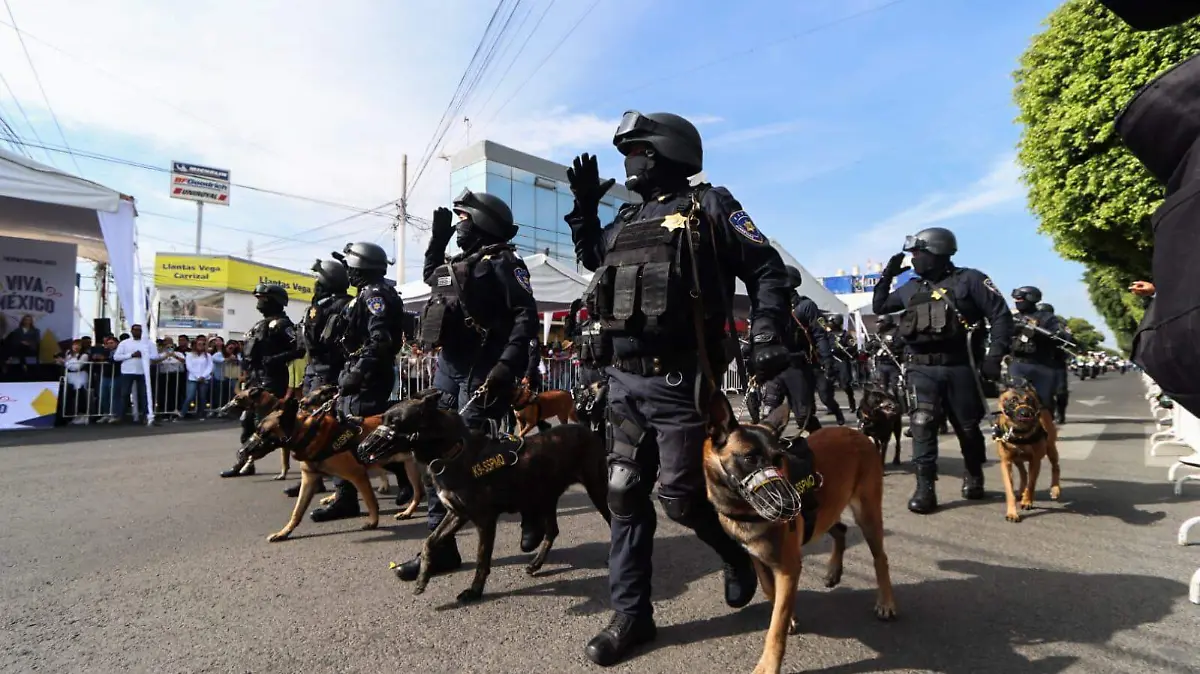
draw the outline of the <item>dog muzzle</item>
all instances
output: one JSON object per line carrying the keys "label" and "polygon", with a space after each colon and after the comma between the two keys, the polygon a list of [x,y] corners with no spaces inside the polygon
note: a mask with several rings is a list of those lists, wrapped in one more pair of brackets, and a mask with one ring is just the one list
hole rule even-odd
{"label": "dog muzzle", "polygon": [[784,522],[793,520],[801,514],[801,496],[792,484],[774,466],[755,471],[735,485],[740,496],[763,518],[769,521]]}
{"label": "dog muzzle", "polygon": [[1007,413],[1018,423],[1028,423],[1033,421],[1037,416],[1037,412],[1031,405],[1018,405]]}
{"label": "dog muzzle", "polygon": [[390,426],[381,424],[361,441],[356,450],[356,456],[361,463],[368,464],[380,463],[405,450],[407,443],[415,442],[420,437],[418,433],[398,433]]}

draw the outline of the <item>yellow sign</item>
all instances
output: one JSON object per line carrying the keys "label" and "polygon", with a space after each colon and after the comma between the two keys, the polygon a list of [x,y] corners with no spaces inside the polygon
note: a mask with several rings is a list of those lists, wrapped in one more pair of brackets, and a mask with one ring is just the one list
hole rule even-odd
{"label": "yellow sign", "polygon": [[295,272],[225,256],[206,256],[166,255],[158,254],[155,260],[154,284],[158,287],[203,288],[225,289],[250,292],[260,283],[272,283],[281,285],[288,291],[290,300],[309,301],[314,293],[314,277],[308,274]]}

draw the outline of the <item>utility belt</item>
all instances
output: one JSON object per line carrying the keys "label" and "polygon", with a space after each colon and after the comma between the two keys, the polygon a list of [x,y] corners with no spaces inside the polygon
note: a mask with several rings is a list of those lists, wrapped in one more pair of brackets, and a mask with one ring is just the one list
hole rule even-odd
{"label": "utility belt", "polygon": [[1061,369],[1065,366],[1043,358],[1039,358],[1033,355],[1020,355],[1014,354],[1012,357],[1012,362],[1024,364],[1045,366],[1054,369]]}
{"label": "utility belt", "polygon": [[970,365],[970,360],[968,355],[965,351],[960,353],[929,353],[925,354],[915,353],[908,353],[905,357],[906,363],[912,365],[941,366],[947,366]]}
{"label": "utility belt", "polygon": [[698,363],[698,356],[693,352],[682,354],[675,354],[656,357],[650,356],[637,356],[612,359],[611,365],[620,371],[641,376],[655,376],[694,371]]}

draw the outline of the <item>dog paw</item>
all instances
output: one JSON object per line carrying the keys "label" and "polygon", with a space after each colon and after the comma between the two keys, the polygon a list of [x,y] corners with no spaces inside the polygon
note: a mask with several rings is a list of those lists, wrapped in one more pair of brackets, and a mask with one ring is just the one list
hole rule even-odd
{"label": "dog paw", "polygon": [[287,540],[291,534],[282,532],[278,532],[271,535],[267,538],[268,542],[278,542]]}
{"label": "dog paw", "polygon": [[532,576],[536,574],[542,567],[544,563],[538,562],[534,562],[527,565],[525,569],[526,574]]}
{"label": "dog paw", "polygon": [[336,498],[336,494],[328,496],[322,498],[319,502],[321,505],[326,506],[332,504]]}
{"label": "dog paw", "polygon": [[889,603],[878,602],[875,606],[874,611],[876,618],[882,621],[890,621],[895,619],[897,615],[896,607],[893,603],[887,602]]}
{"label": "dog paw", "polygon": [[790,635],[794,635],[799,633],[799,623],[796,617],[794,616],[789,619],[788,631],[786,632]]}
{"label": "dog paw", "polygon": [[1020,513],[1015,510],[1012,510],[1006,513],[1006,520],[1010,522],[1019,523],[1022,519]]}
{"label": "dog paw", "polygon": [[482,590],[471,587],[457,594],[457,601],[461,603],[470,603],[479,600],[482,595]]}
{"label": "dog paw", "polygon": [[1032,500],[1021,500],[1020,506],[1022,510],[1034,510],[1034,504]]}
{"label": "dog paw", "polygon": [[825,587],[830,588],[836,587],[840,582],[842,578],[843,570],[840,566],[837,568],[830,568],[826,573],[824,579]]}
{"label": "dog paw", "polygon": [[375,489],[376,493],[381,495],[385,495],[389,494],[391,490],[389,486],[377,486]]}
{"label": "dog paw", "polygon": [[400,521],[411,519],[414,513],[406,511],[402,511],[394,514],[394,519]]}
{"label": "dog paw", "polygon": [[1051,487],[1050,492],[1050,499],[1054,501],[1060,500],[1061,492],[1061,487],[1057,485]]}
{"label": "dog paw", "polygon": [[279,481],[286,480],[287,478],[287,474],[285,473],[280,473],[272,478],[273,481]]}
{"label": "dog paw", "polygon": [[415,595],[420,595],[424,593],[427,585],[427,581],[422,582],[419,578],[414,586],[413,593]]}
{"label": "dog paw", "polygon": [[365,523],[361,526],[361,530],[374,530],[378,528],[378,520],[374,521],[369,521]]}

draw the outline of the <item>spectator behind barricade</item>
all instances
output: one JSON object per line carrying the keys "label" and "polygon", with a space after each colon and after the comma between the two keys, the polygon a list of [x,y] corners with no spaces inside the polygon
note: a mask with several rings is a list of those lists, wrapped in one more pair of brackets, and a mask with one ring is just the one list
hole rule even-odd
{"label": "spectator behind barricade", "polygon": [[207,407],[209,398],[210,388],[214,373],[214,360],[207,347],[207,339],[203,336],[198,336],[192,344],[191,350],[186,354],[185,363],[187,376],[185,397],[178,413],[178,418],[183,419],[188,416],[192,403],[196,404],[196,417],[203,421],[209,414]]}
{"label": "spectator behind barricade", "polygon": [[192,351],[191,338],[187,335],[180,335],[176,337],[177,352],[186,355]]}
{"label": "spectator behind barricade", "polygon": [[210,393],[211,408],[215,410],[224,406],[228,401],[228,396],[226,392],[226,384],[224,342],[219,336],[214,336],[207,341],[207,350],[212,357],[213,375]]}
{"label": "spectator behind barricade", "polygon": [[35,327],[33,316],[26,314],[21,317],[18,327],[8,334],[5,338],[7,356],[21,366],[35,365],[38,361],[38,354],[41,335],[39,330]]}
{"label": "spectator behind barricade", "polygon": [[84,348],[84,342],[78,339],[73,341],[68,351],[56,360],[65,370],[64,402],[62,409],[64,418],[69,418],[72,425],[85,425],[90,422],[86,415],[89,393],[87,364],[89,360],[89,354]]}
{"label": "spectator behind barricade", "polygon": [[155,409],[156,414],[176,416],[180,408],[179,405],[186,389],[186,352],[179,350],[171,337],[163,337],[158,350],[158,365],[152,368]]}
{"label": "spectator behind barricade", "polygon": [[134,396],[133,421],[140,424],[147,403],[144,377],[149,363],[158,359],[157,351],[151,341],[143,337],[142,326],[135,323],[131,329],[131,336],[120,341],[113,355],[113,359],[121,365],[117,380],[116,397],[113,403],[113,414],[103,423],[120,423],[129,405],[131,392]]}
{"label": "spectator behind barricade", "polygon": [[96,404],[93,412],[88,416],[95,417],[99,421],[111,416],[117,378],[116,376],[118,364],[113,360],[113,355],[118,345],[118,339],[112,335],[105,335],[101,341],[101,345],[93,348],[89,354],[90,386],[92,390],[96,391]]}

